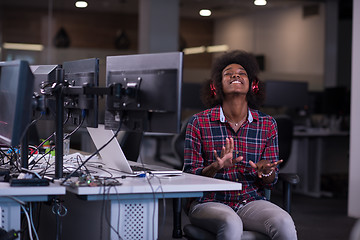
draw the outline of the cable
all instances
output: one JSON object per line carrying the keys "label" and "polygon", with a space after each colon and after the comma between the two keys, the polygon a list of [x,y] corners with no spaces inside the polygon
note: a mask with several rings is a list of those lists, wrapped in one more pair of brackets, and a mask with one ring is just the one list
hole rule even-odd
{"label": "cable", "polygon": [[[54,132],[42,142],[34,149],[33,154],[30,154],[30,157],[32,157],[35,152],[36,154],[36,152],[40,150],[38,149],[44,145],[42,144],[44,144],[48,141],[54,136],[56,132]],[[64,122],[63,125],[65,125],[69,119],[70,117],[70,115],[68,111],[67,117]]]}
{"label": "cable", "polygon": [[160,185],[160,189],[163,197],[163,214],[162,219],[161,228],[165,225],[166,211],[166,201],[163,189],[162,187],[161,178],[155,175],[153,176],[157,179],[158,179]]}
{"label": "cable", "polygon": [[64,140],[69,138],[71,136],[82,126],[85,121],[87,114],[86,115],[86,110],[82,110],[82,120],[78,126],[70,133],[65,135]]}
{"label": "cable", "polygon": [[30,203],[30,213],[31,225],[35,235],[36,239],[39,240],[39,238],[34,225],[32,215],[32,203]]}
{"label": "cable", "polygon": [[61,183],[62,186],[70,177],[72,177],[79,169],[80,171],[81,167],[85,165],[92,157],[96,155],[110,143],[113,139],[117,137],[117,135],[121,129],[122,121],[121,121],[117,130],[113,136],[109,139],[107,143],[104,144],[101,148],[97,150],[92,154],[75,170],[67,176],[65,178]]}
{"label": "cable", "polygon": [[22,209],[23,210],[27,220],[28,226],[29,236],[30,240],[33,240],[32,231],[32,226],[30,218],[28,213],[26,209],[23,205],[20,205]]}
{"label": "cable", "polygon": [[[117,230],[112,226],[110,221],[109,220],[109,216],[106,215],[107,211],[106,211],[105,212],[105,219],[107,223],[111,229],[112,230],[116,233],[119,239],[122,240],[122,238],[119,232],[120,218],[120,208],[119,206],[118,219]],[[104,186],[103,200],[103,204],[104,204],[103,210],[105,209],[106,210],[106,204],[105,197],[107,196],[109,201],[111,201],[109,196],[110,194],[111,187],[115,187],[116,194],[117,198],[118,196],[117,191],[115,186],[111,186],[108,188],[108,192],[106,194],[106,190]],[[120,205],[120,200],[118,197],[118,200],[118,201]]]}
{"label": "cable", "polygon": [[29,128],[39,120],[41,119],[44,114],[42,111],[40,115],[37,119],[35,119],[29,124],[28,124],[22,133],[20,139],[20,143],[21,143]]}

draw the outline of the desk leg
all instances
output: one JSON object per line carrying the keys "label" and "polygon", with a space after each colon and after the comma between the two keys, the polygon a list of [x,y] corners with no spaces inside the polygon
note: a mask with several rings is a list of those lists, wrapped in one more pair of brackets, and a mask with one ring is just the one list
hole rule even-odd
{"label": "desk leg", "polygon": [[182,236],[181,219],[181,215],[182,207],[181,198],[174,198],[173,201],[173,230],[172,237],[175,238],[181,238]]}
{"label": "desk leg", "polygon": [[126,240],[139,239],[143,239],[156,240],[158,236],[158,199],[142,199],[140,200],[120,200],[122,201],[112,200],[111,203],[111,230],[110,237],[112,240],[119,239],[119,237],[116,231],[118,232],[122,239]]}

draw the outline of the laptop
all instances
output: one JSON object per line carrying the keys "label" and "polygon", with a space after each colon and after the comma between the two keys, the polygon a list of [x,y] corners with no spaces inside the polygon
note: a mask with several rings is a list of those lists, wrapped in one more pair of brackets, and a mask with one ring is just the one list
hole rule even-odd
{"label": "laptop", "polygon": [[[115,169],[125,173],[136,175],[144,173],[149,172],[156,175],[181,175],[183,172],[180,170],[154,165],[149,165],[127,160],[117,139],[113,138],[113,140],[103,149],[99,153],[102,160],[107,167]],[[115,133],[111,130],[105,129],[104,125],[99,124],[97,128],[86,127],[97,149],[99,149],[112,138]]]}

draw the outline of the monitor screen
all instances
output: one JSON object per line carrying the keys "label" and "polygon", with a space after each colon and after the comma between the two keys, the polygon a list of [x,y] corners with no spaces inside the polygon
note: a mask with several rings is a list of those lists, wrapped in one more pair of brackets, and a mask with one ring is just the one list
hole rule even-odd
{"label": "monitor screen", "polygon": [[269,107],[281,107],[294,108],[298,108],[302,109],[306,105],[308,105],[308,83],[306,82],[284,81],[280,81],[268,80],[265,82],[265,86],[266,96],[264,106]]}
{"label": "monitor screen", "polygon": [[183,83],[182,88],[182,107],[183,111],[185,109],[202,110],[206,108],[203,103],[201,99],[202,89],[204,84],[202,83]]}
{"label": "monitor screen", "polygon": [[170,133],[176,133],[180,131],[181,111],[181,93],[183,56],[181,52],[174,52],[170,53],[163,53],[113,56],[107,57],[106,70],[106,80],[107,86],[113,89],[113,93],[106,98],[105,127],[108,129],[118,130],[121,122],[123,131],[147,132]]}
{"label": "monitor screen", "polygon": [[[99,58],[93,58],[91,59],[87,59],[72,61],[64,62],[62,66],[64,70],[64,85],[68,85],[69,89],[73,88],[73,89],[77,88],[80,89],[85,86],[92,87],[99,87]],[[64,99],[64,106],[66,110],[70,112],[70,118],[71,118],[69,122],[76,126],[80,125],[83,119],[84,119],[82,126],[85,127],[97,127],[98,123],[98,99],[97,95],[91,95],[79,94],[75,93],[73,94],[65,94]]]}
{"label": "monitor screen", "polygon": [[16,146],[20,145],[22,136],[24,136],[24,132],[29,124],[31,115],[34,77],[29,67],[28,62],[20,60],[15,61],[0,62],[0,104],[1,102],[0,111],[0,142],[9,146]]}

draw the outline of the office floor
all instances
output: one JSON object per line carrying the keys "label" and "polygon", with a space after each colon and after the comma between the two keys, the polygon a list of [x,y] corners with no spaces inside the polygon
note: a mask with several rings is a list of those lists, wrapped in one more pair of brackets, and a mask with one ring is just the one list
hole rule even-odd
{"label": "office floor", "polygon": [[[293,194],[292,203],[292,214],[298,233],[298,240],[311,240],[316,239],[323,240],[345,240],[349,239],[351,230],[357,219],[348,217],[347,214],[347,196],[346,191],[343,190],[341,194],[336,195],[332,197],[326,197],[316,198],[307,196],[300,194]],[[159,205],[159,240],[167,240],[172,239],[173,222],[172,215],[172,199],[167,199],[165,202],[165,212],[164,209],[164,204],[163,200],[160,200]],[[164,161],[160,161],[154,157],[154,152],[148,149],[153,149],[154,143],[155,142],[149,141],[145,144],[146,148],[142,150],[143,161],[152,164],[157,164],[165,166],[171,166]],[[280,189],[272,192],[272,201],[277,204],[281,205],[282,198]],[[189,222],[185,214],[183,212],[182,219],[182,226]],[[165,147],[162,153],[169,153],[169,148]],[[346,183],[344,183],[341,189],[347,189]],[[339,193],[339,188],[335,190]]]}

